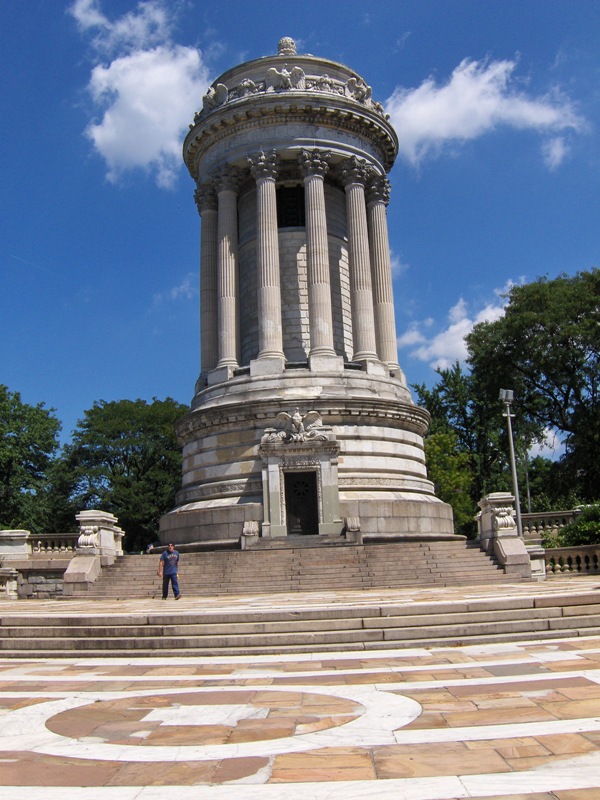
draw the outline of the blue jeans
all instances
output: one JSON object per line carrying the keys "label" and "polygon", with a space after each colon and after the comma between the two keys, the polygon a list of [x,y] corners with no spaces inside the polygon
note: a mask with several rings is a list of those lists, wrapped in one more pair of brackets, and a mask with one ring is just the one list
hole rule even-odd
{"label": "blue jeans", "polygon": [[162,596],[165,600],[168,596],[169,586],[169,582],[171,582],[173,590],[175,597],[178,597],[180,593],[178,582],[177,574],[173,574],[169,575],[163,574],[163,585]]}

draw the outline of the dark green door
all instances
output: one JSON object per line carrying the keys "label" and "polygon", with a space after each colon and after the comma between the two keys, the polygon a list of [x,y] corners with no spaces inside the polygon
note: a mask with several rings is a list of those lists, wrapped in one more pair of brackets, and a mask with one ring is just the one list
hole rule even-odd
{"label": "dark green door", "polygon": [[287,529],[288,535],[318,535],[318,509],[316,472],[285,472],[285,494]]}

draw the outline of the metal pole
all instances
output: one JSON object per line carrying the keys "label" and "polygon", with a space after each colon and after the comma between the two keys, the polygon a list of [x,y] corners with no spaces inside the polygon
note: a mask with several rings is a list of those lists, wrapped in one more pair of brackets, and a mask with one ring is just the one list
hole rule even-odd
{"label": "metal pole", "polygon": [[500,395],[500,399],[504,402],[506,409],[504,415],[507,419],[509,446],[513,487],[516,509],[516,523],[518,535],[523,537],[520,502],[514,445],[512,427],[511,421],[512,415],[510,410],[513,393],[511,390],[501,390]]}

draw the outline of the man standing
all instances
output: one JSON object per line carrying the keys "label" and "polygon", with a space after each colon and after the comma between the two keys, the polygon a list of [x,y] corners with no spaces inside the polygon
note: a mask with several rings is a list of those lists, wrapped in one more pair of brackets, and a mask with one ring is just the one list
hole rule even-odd
{"label": "man standing", "polygon": [[169,543],[166,550],[161,555],[158,568],[158,576],[162,578],[163,582],[162,587],[162,597],[165,601],[168,596],[169,582],[171,582],[175,599],[178,600],[181,595],[178,583],[178,566],[180,554],[175,548],[173,543]]}

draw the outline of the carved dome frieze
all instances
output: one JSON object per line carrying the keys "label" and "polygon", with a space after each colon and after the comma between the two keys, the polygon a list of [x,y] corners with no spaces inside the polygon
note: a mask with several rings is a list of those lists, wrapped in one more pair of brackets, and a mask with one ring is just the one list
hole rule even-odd
{"label": "carved dome frieze", "polygon": [[208,113],[228,103],[246,99],[250,96],[263,94],[289,92],[315,92],[332,94],[346,99],[355,101],[363,106],[372,110],[387,119],[382,104],[373,100],[371,87],[359,76],[353,74],[345,81],[332,78],[326,73],[318,75],[306,75],[302,67],[296,65],[289,69],[286,63],[280,70],[275,67],[267,68],[263,80],[255,81],[248,77],[243,78],[238,84],[230,87],[218,81],[212,85],[204,96],[202,109],[195,114],[193,123],[190,128],[199,123]]}
{"label": "carved dome frieze", "polygon": [[385,170],[389,171],[396,157],[398,148],[397,136],[381,104],[373,99],[371,88],[362,77],[343,64],[310,55],[297,55],[294,40],[285,36],[278,44],[278,56],[268,56],[244,63],[224,73],[212,83],[202,101],[202,109],[196,113],[184,145],[184,160],[192,176],[197,179],[203,155],[224,137],[237,135],[252,128],[291,124],[317,126],[338,130],[368,142],[368,147]]}

